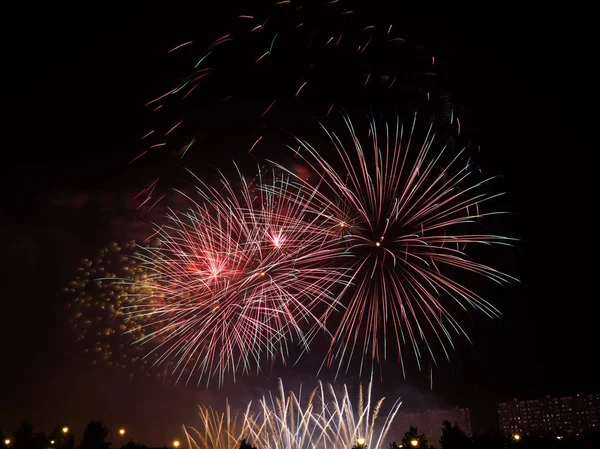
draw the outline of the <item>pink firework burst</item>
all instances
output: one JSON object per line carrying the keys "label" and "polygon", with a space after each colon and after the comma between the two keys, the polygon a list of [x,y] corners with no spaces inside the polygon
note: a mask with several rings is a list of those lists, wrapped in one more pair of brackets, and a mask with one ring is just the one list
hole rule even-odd
{"label": "pink firework burst", "polygon": [[222,384],[226,374],[246,373],[255,368],[259,370],[264,359],[281,359],[286,364],[292,353],[291,342],[306,352],[316,332],[323,327],[320,312],[338,308],[332,287],[344,279],[343,272],[327,263],[336,252],[338,243],[321,224],[323,215],[306,212],[313,199],[300,188],[291,188],[288,177],[271,172],[266,180],[262,174],[250,183],[238,170],[235,185],[224,174],[217,185],[211,186],[198,179],[194,194],[185,194],[192,206],[184,212],[171,212],[167,223],[158,229],[159,248],[144,249],[141,257],[148,272],[147,282],[152,283],[154,298],[140,297],[130,314],[150,318],[156,330],[139,339],[138,344],[153,342],[152,353],[158,352],[157,364],[169,361],[178,380],[185,378],[187,383],[196,375],[199,382],[217,377]]}

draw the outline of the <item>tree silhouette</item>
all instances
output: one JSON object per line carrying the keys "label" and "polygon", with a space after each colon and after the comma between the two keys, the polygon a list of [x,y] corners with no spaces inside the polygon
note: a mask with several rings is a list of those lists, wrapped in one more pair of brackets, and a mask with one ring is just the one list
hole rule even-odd
{"label": "tree silhouette", "polygon": [[472,442],[470,438],[462,431],[458,425],[453,425],[447,420],[442,423],[442,427],[443,426],[440,440],[440,444],[442,449],[465,449],[470,447]]}
{"label": "tree silhouette", "polygon": [[47,440],[43,432],[34,433],[32,424],[28,422],[23,422],[14,433],[14,437],[11,445],[13,449],[46,449],[47,444]]}
{"label": "tree silhouette", "polygon": [[31,447],[35,449],[47,449],[48,444],[48,440],[44,432],[38,432],[34,434],[33,433],[31,443]]}
{"label": "tree silhouette", "polygon": [[[407,431],[401,441],[403,448],[416,449],[430,449],[428,442],[424,434],[418,434],[418,430],[416,427],[410,426],[409,431]],[[413,439],[414,440],[418,441],[416,446],[412,444]]]}
{"label": "tree silhouette", "polygon": [[151,447],[141,443],[134,442],[133,440],[129,440],[123,447],[123,449],[171,449],[173,448],[165,447]]}
{"label": "tree silhouette", "polygon": [[246,439],[244,439],[240,442],[240,446],[239,449],[258,449],[254,446],[253,446],[249,443],[248,443]]}
{"label": "tree silhouette", "polygon": [[[46,449],[48,442],[47,438],[43,432],[34,433],[32,424],[28,422],[23,422],[15,432],[11,442],[11,447],[14,449]],[[1,442],[4,446],[4,441]]]}
{"label": "tree silhouette", "polygon": [[65,434],[62,429],[65,427],[62,423],[55,426],[53,432],[49,436],[49,440],[54,440],[55,442],[54,446],[58,449],[73,449],[75,446],[75,442],[73,433],[69,431]]}
{"label": "tree silhouette", "polygon": [[33,427],[31,423],[25,421],[18,427],[14,434],[12,444],[13,449],[32,449]]}
{"label": "tree silhouette", "polygon": [[141,445],[143,444],[136,443],[131,440],[130,441],[126,443],[123,447],[123,449],[150,449],[145,445]]}
{"label": "tree silhouette", "polygon": [[389,444],[389,449],[400,449],[400,445],[399,447],[398,444],[394,441]]}
{"label": "tree silhouette", "polygon": [[109,431],[105,424],[101,421],[91,420],[87,425],[83,433],[83,437],[77,449],[109,449],[110,443],[105,441]]}
{"label": "tree silhouette", "polygon": [[506,438],[501,434],[497,432],[487,432],[480,435],[475,435],[473,439],[473,449],[505,449],[509,443]]}

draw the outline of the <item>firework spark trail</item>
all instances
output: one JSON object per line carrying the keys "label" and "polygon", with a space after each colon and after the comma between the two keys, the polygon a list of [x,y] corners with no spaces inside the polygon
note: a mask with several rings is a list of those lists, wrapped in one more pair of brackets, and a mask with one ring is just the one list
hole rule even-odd
{"label": "firework spark trail", "polygon": [[[466,148],[454,153],[447,144],[438,150],[432,123],[427,129],[420,145],[416,145],[416,115],[408,126],[398,119],[394,128],[384,124],[384,137],[378,135],[378,128],[372,121],[370,128],[371,151],[366,150],[348,116],[343,115],[353,148],[347,148],[336,134],[323,126],[337,156],[333,163],[307,142],[297,139],[302,148],[300,155],[318,179],[317,187],[288,171],[298,185],[305,189],[313,188],[313,211],[328,211],[324,226],[329,229],[338,229],[343,235],[344,243],[338,253],[345,258],[350,278],[339,297],[345,309],[332,341],[326,363],[338,362],[337,373],[346,363],[346,371],[355,353],[359,352],[361,363],[380,362],[387,358],[388,346],[396,345],[398,360],[404,365],[404,346],[411,347],[418,364],[425,351],[434,356],[434,349],[428,335],[433,335],[447,358],[454,345],[453,334],[467,335],[449,308],[454,303],[463,309],[474,308],[491,317],[499,317],[499,311],[481,296],[448,274],[447,268],[481,276],[501,285],[506,285],[518,280],[489,266],[470,260],[464,249],[466,245],[512,246],[514,239],[497,235],[475,234],[471,232],[472,224],[502,212],[480,212],[480,207],[502,195],[488,192],[484,188],[493,178],[478,180],[473,164],[463,165]],[[286,170],[284,166],[274,163],[279,169]]]}
{"label": "firework spark trail", "polygon": [[169,54],[185,46],[189,45],[193,43],[193,41],[189,41],[175,47],[171,49],[167,52]]}
{"label": "firework spark trail", "polygon": [[[211,186],[197,178],[197,188],[194,197],[179,192],[190,200],[192,206],[185,212],[170,211],[168,223],[157,230],[160,247],[142,250],[139,256],[161,301],[154,301],[150,298],[139,298],[128,314],[149,319],[158,330],[146,334],[136,342],[142,345],[158,342],[150,352],[160,354],[155,364],[174,361],[173,374],[180,380],[190,381],[193,375],[198,375],[198,382],[217,376],[221,384],[226,373],[247,373],[255,364],[258,371],[264,359],[280,358],[285,362],[292,352],[291,343],[296,341],[302,351],[308,351],[313,337],[323,326],[319,311],[339,308],[332,290],[334,284],[346,281],[343,271],[326,262],[335,254],[338,243],[320,223],[323,219],[321,214],[307,213],[306,208],[312,204],[309,192],[288,186],[288,177],[271,172],[266,178],[262,173],[250,184],[238,170],[240,189],[222,173],[219,186]],[[293,200],[290,204],[269,192],[288,192]]]}
{"label": "firework spark trail", "polygon": [[[272,11],[261,11],[256,14],[239,14],[227,29],[213,31],[213,39],[199,38],[182,42],[167,51],[170,59],[174,57],[183,64],[189,63],[190,73],[169,86],[163,86],[162,94],[146,103],[153,112],[158,101],[161,114],[171,117],[165,127],[158,126],[156,136],[145,136],[150,146],[159,135],[169,136],[164,147],[165,155],[178,155],[182,142],[197,138],[200,145],[209,140],[210,125],[201,125],[191,136],[188,124],[196,120],[191,117],[178,117],[188,111],[193,111],[196,104],[203,110],[210,104],[226,109],[223,99],[237,98],[258,106],[258,110],[247,109],[252,116],[264,123],[264,139],[268,139],[272,131],[269,125],[284,113],[305,108],[309,115],[323,116],[322,104],[339,104],[342,90],[344,99],[374,94],[373,99],[377,99],[380,86],[388,87],[385,104],[407,105],[433,109],[441,116],[446,114],[450,104],[442,91],[431,85],[430,78],[414,76],[430,71],[434,58],[400,37],[395,37],[390,24],[366,22],[360,14],[353,14],[340,2],[332,2],[313,8],[292,8],[283,11],[275,2]],[[397,79],[425,80],[407,94],[405,89],[391,90]],[[132,164],[146,163],[149,155],[147,145],[130,158]],[[170,187],[168,177],[164,175],[159,189],[151,194],[153,203],[160,197],[165,186]],[[173,111],[178,120],[185,119],[186,126],[173,126]],[[165,169],[181,165],[175,157],[172,162],[161,165]],[[358,45],[360,56],[347,58],[349,49],[356,50]],[[252,152],[257,141],[251,137],[248,146]],[[299,107],[283,109],[290,100]],[[294,42],[294,51],[287,48],[285,42]],[[281,76],[282,68],[288,73],[302,76]],[[247,86],[244,90],[235,89],[238,84]],[[402,64],[388,64],[401,58]],[[433,100],[422,105],[425,98]],[[245,54],[256,55],[245,59]]]}
{"label": "firework spark trail", "polygon": [[[344,386],[341,394],[337,394],[333,386],[320,383],[305,399],[302,394],[302,388],[297,395],[293,392],[285,393],[283,385],[280,379],[278,393],[265,396],[259,401],[257,411],[253,410],[252,403],[249,403],[243,413],[233,413],[230,404],[226,404],[225,412],[219,412],[207,406],[199,405],[200,427],[183,427],[191,449],[237,449],[242,439],[246,439],[251,444],[262,449],[344,449],[354,446],[358,438],[365,438],[367,447],[374,449],[383,449],[386,436],[401,405],[399,399],[392,405],[387,415],[383,416],[381,412],[384,398],[374,401],[372,397],[372,381],[367,385],[365,402],[363,387],[360,387],[358,402],[354,401],[349,393],[348,388]],[[377,427],[376,420],[383,422]]]}

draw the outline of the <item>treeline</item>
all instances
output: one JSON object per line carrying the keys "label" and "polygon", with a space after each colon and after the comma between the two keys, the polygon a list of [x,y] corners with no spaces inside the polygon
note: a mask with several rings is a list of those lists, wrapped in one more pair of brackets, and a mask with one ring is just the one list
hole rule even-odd
{"label": "treeline", "polygon": [[[39,431],[34,431],[33,425],[28,422],[22,423],[12,435],[8,434],[4,434],[0,430],[0,442],[2,449],[109,449],[111,443],[107,441],[109,430],[103,421],[92,420],[87,424],[80,441],[76,444],[75,436],[67,426],[61,425],[57,425],[54,430],[49,434]],[[155,448],[130,441],[123,445],[123,449],[172,449],[167,447],[161,447]]]}
{"label": "treeline", "polygon": [[[430,443],[423,433],[419,433],[417,428],[411,427],[404,435],[400,442],[390,442],[387,449],[546,449],[600,449],[600,431],[586,432],[580,435],[567,436],[559,435],[521,435],[505,436],[497,432],[488,432],[468,437],[461,428],[446,421],[443,424],[442,434],[439,442]],[[77,446],[73,434],[67,426],[58,425],[48,436],[42,432],[35,432],[33,426],[25,421],[12,435],[5,435],[0,432],[0,441],[4,449],[109,449],[111,443],[106,440],[110,431],[102,421],[92,420],[87,425]],[[122,449],[172,449],[167,447],[154,448],[130,441],[123,445]],[[358,440],[350,449],[371,449],[368,441]],[[251,441],[244,440],[239,443],[239,449],[263,449],[253,445]]]}
{"label": "treeline", "polygon": [[506,436],[496,432],[489,432],[469,437],[457,426],[453,426],[448,421],[443,422],[442,435],[439,444],[435,446],[444,449],[504,449],[508,448],[515,449],[587,449],[600,448],[600,432],[585,432],[580,435],[573,435],[573,436],[550,434],[530,435],[517,435]]}
{"label": "treeline", "polygon": [[[444,420],[440,442],[430,444],[424,434],[420,434],[417,428],[411,427],[399,443],[393,442],[389,444],[389,449],[484,449],[600,449],[600,432],[588,432],[575,436],[567,436],[550,434],[542,435],[517,435],[507,436],[491,431],[481,434],[477,434],[470,437],[458,426]],[[351,449],[369,449],[367,444],[363,445],[356,445]]]}

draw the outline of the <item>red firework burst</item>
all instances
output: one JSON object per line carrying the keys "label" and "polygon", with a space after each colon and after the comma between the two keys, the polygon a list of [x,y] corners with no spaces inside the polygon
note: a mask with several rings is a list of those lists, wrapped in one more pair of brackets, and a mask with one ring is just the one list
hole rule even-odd
{"label": "red firework burst", "polygon": [[262,175],[249,184],[239,171],[239,186],[234,186],[223,174],[217,187],[209,186],[198,179],[195,194],[187,196],[193,206],[183,212],[172,212],[166,225],[157,230],[160,247],[143,251],[142,258],[156,298],[140,297],[131,313],[137,316],[151,317],[156,330],[137,342],[141,344],[151,341],[157,343],[151,351],[160,353],[156,363],[175,360],[174,367],[178,380],[184,376],[188,382],[195,374],[199,381],[217,376],[222,383],[225,373],[247,372],[254,367],[259,371],[262,361],[280,357],[285,363],[290,355],[290,342],[296,342],[306,351],[316,331],[323,326],[318,311],[338,307],[331,287],[344,279],[343,273],[326,262],[336,250],[337,243],[322,225],[322,214],[307,214],[307,207],[313,203],[301,190],[291,188],[287,177],[270,173],[267,181]]}

